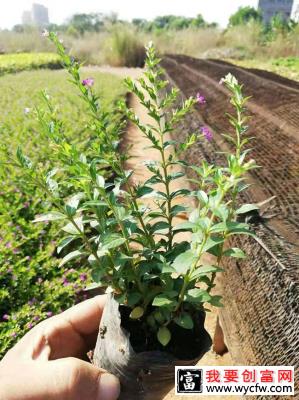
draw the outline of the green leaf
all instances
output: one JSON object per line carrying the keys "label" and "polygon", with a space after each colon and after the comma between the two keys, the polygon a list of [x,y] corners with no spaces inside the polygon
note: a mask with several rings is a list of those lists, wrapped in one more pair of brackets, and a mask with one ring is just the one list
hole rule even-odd
{"label": "green leaf", "polygon": [[209,302],[211,298],[211,296],[206,290],[197,288],[189,289],[184,300],[187,302],[196,303],[200,303]]}
{"label": "green leaf", "polygon": [[239,208],[236,210],[236,214],[243,214],[254,210],[258,210],[260,208],[255,204],[245,204],[243,205]]}
{"label": "green leaf", "polygon": [[232,222],[228,222],[230,223],[227,223],[228,233],[229,231],[228,235],[239,234],[244,234],[255,237],[255,233],[252,231],[250,229],[249,225],[245,223]]}
{"label": "green leaf", "polygon": [[160,307],[168,307],[172,306],[176,304],[176,301],[173,300],[168,297],[164,294],[159,294],[161,295],[156,296],[153,301],[152,304],[153,306]]}
{"label": "green leaf", "polygon": [[222,222],[218,223],[212,226],[210,230],[211,232],[216,233],[225,232],[227,230],[227,226],[226,222]]}
{"label": "green leaf", "polygon": [[227,250],[222,254],[225,256],[226,256],[238,258],[246,258],[246,254],[239,248],[235,247]]}
{"label": "green leaf", "polygon": [[96,177],[96,182],[98,186],[98,187],[103,188],[105,188],[105,180],[103,176],[97,174]]}
{"label": "green leaf", "polygon": [[164,346],[167,346],[171,339],[171,333],[167,327],[160,327],[157,333],[157,337],[159,342]]}
{"label": "green leaf", "polygon": [[210,236],[207,241],[205,245],[204,246],[203,251],[206,252],[211,249],[215,246],[224,242],[224,239],[220,237]]}
{"label": "green leaf", "polygon": [[[68,233],[76,235],[80,234],[80,233],[75,225],[71,222],[62,228],[62,230]],[[74,219],[75,224],[77,225],[81,232],[84,230],[83,222],[82,217],[79,217]]]}
{"label": "green leaf", "polygon": [[37,222],[52,221],[65,219],[66,217],[64,214],[57,211],[52,211],[52,212],[45,214],[39,216],[33,220],[33,222]]}
{"label": "green leaf", "polygon": [[181,196],[186,196],[190,195],[191,191],[187,189],[179,189],[171,193],[170,198],[173,199],[176,197]]}
{"label": "green leaf", "polygon": [[196,268],[196,269],[191,276],[191,280],[196,279],[207,274],[212,273],[222,272],[225,271],[221,268],[216,266],[210,265],[206,265],[208,266],[201,266]]}
{"label": "green leaf", "polygon": [[134,306],[136,304],[140,301],[142,296],[141,295],[139,292],[132,292],[127,295],[127,305],[130,307]]}
{"label": "green leaf", "polygon": [[221,302],[222,296],[214,295],[216,296],[212,296],[210,300],[208,302],[212,305],[216,307],[223,307],[223,304]]}
{"label": "green leaf", "polygon": [[137,188],[136,195],[138,198],[142,198],[142,197],[147,195],[153,192],[154,190],[154,189],[148,186],[142,186]]}
{"label": "green leaf", "polygon": [[194,251],[188,250],[187,251],[183,253],[176,257],[172,265],[176,272],[180,274],[186,274],[187,272],[195,261],[196,261],[196,257],[193,252]]}
{"label": "green leaf", "polygon": [[194,325],[193,321],[191,317],[188,313],[183,313],[174,319],[175,323],[185,329],[193,329]]}
{"label": "green leaf", "polygon": [[59,267],[61,267],[69,261],[76,258],[81,257],[84,255],[86,255],[87,254],[78,250],[76,250],[66,255],[61,261],[59,265]]}
{"label": "green leaf", "polygon": [[173,205],[175,206],[171,207],[171,211],[170,213],[172,217],[173,215],[173,217],[180,213],[184,212],[188,209],[187,208],[181,205]]}
{"label": "green leaf", "polygon": [[162,274],[166,273],[170,274],[176,272],[174,268],[169,263],[165,262],[163,264],[159,264],[157,265],[161,266],[161,272]]}
{"label": "green leaf", "polygon": [[136,307],[131,311],[130,316],[131,319],[140,319],[143,315],[144,313],[144,309],[142,307],[138,306]]}
{"label": "green leaf", "polygon": [[168,178],[167,176],[168,181],[170,181],[178,179],[186,175],[182,172],[176,172],[174,173],[168,174]]}
{"label": "green leaf", "polygon": [[[91,272],[91,276],[94,282],[96,282],[98,284],[102,284],[101,280],[106,274],[105,268],[104,264],[101,263],[101,268],[97,268],[92,270]],[[104,260],[102,259],[101,261],[103,262]]]}
{"label": "green leaf", "polygon": [[198,190],[196,194],[198,199],[202,205],[206,205],[208,202],[209,201],[208,196],[204,191],[200,190],[199,192]]}
{"label": "green leaf", "polygon": [[86,206],[91,207],[101,207],[106,206],[107,208],[107,203],[105,201],[97,200],[90,200],[92,201],[83,202],[85,203],[81,206],[85,208]]}
{"label": "green leaf", "polygon": [[24,155],[20,146],[18,146],[16,154],[19,161],[23,168],[24,167],[28,169],[31,169],[33,165],[31,161],[28,157]]}
{"label": "green leaf", "polygon": [[60,241],[59,245],[57,247],[57,254],[61,254],[59,253],[70,243],[78,237],[74,236],[69,236],[71,237],[67,237]]}
{"label": "green leaf", "polygon": [[112,239],[112,240],[104,244],[101,248],[103,250],[108,250],[116,248],[120,246],[126,242],[126,239],[124,238],[119,237],[119,238]]}
{"label": "green leaf", "polygon": [[65,207],[68,215],[71,216],[75,215],[75,214],[77,210],[81,199],[82,199],[83,195],[82,193],[79,193],[73,196],[69,199],[68,200]]}
{"label": "green leaf", "polygon": [[151,226],[150,231],[154,233],[154,232],[159,231],[166,229],[169,229],[169,223],[164,221],[159,221],[157,222]]}
{"label": "green leaf", "polygon": [[184,222],[177,225],[173,228],[173,231],[191,231],[198,226],[195,223],[191,222],[187,221],[189,222]]}

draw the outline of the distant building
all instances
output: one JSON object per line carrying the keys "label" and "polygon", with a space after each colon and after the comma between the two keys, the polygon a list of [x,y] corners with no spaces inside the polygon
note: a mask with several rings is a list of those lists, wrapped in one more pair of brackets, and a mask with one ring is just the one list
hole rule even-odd
{"label": "distant building", "polygon": [[32,25],[32,18],[31,11],[24,11],[22,15],[22,24],[25,25]]}
{"label": "distant building", "polygon": [[292,19],[297,22],[299,22],[299,0],[294,0],[293,8],[292,10],[291,19]]}
{"label": "distant building", "polygon": [[49,21],[48,10],[45,6],[35,3],[32,6],[32,18],[34,23],[39,26],[45,26],[49,24]]}
{"label": "distant building", "polygon": [[285,19],[289,19],[290,18],[292,13],[293,5],[296,1],[297,0],[259,0],[258,7],[261,10],[264,22],[269,22],[274,15],[279,15],[283,18]]}
{"label": "distant building", "polygon": [[43,27],[48,25],[49,23],[48,8],[40,4],[34,3],[33,5],[32,3],[32,7],[31,11],[24,11],[22,17],[22,23],[25,25],[36,25],[40,27]]}

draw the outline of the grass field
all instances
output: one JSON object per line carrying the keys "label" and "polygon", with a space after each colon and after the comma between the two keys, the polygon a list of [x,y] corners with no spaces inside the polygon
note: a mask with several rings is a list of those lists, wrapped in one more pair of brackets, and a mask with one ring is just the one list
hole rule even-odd
{"label": "grass field", "polygon": [[[23,183],[19,171],[5,166],[6,159],[2,152],[0,159],[0,177],[1,181],[0,198],[0,358],[12,346],[14,342],[41,320],[70,306],[85,296],[81,290],[86,284],[86,267],[75,263],[59,268],[54,246],[59,238],[54,236],[54,228],[50,222],[46,225],[31,223],[36,215],[47,211],[50,205],[45,201],[42,195]],[[6,146],[14,154],[18,145],[23,146],[24,152],[42,163],[47,162],[51,152],[46,139],[41,134],[37,123],[33,117],[35,106],[41,106],[41,99],[38,93],[43,89],[47,89],[47,93],[52,97],[54,104],[62,110],[57,113],[65,124],[65,133],[75,142],[87,141],[90,133],[86,127],[86,109],[84,104],[76,94],[76,90],[68,81],[68,77],[64,71],[37,70],[10,74],[0,77],[1,94],[0,99],[1,114],[0,121],[1,146]],[[111,108],[113,103],[125,93],[121,81],[114,76],[89,70],[87,74],[95,79],[95,89],[102,99],[102,106]]]}
{"label": "grass field", "polygon": [[243,67],[250,68],[255,68],[269,71],[293,80],[299,81],[299,57],[288,57],[284,58],[271,59],[266,61],[256,60],[255,59],[251,60],[236,60],[228,59],[227,61]]}
{"label": "grass field", "polygon": [[62,67],[59,61],[59,57],[55,54],[51,53],[21,53],[19,54],[8,54],[0,55],[0,75],[7,73],[13,73],[25,70],[29,70],[41,68],[58,69]]}

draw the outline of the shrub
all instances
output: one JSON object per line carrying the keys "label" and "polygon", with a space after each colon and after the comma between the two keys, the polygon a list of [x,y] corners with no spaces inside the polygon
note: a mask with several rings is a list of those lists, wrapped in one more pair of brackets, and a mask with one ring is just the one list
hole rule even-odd
{"label": "shrub", "polygon": [[144,48],[139,36],[134,29],[121,25],[119,25],[112,28],[108,39],[107,44],[105,51],[105,59],[110,65],[117,66],[138,67],[142,67],[144,64],[145,53]]}
{"label": "shrub", "polygon": [[20,53],[18,54],[0,55],[0,75],[7,73],[13,73],[18,72],[24,70],[28,70],[42,68],[57,69],[61,68],[61,64],[56,54],[50,53]]}
{"label": "shrub", "polygon": [[237,12],[230,16],[229,21],[229,26],[233,26],[244,25],[251,21],[256,21],[261,22],[262,20],[262,16],[260,10],[257,10],[253,7],[247,6],[245,7],[240,7],[237,11]]}
{"label": "shrub", "polygon": [[[120,108],[131,122],[136,125],[161,157],[161,161],[147,161],[146,165],[151,177],[144,183],[134,184],[131,178],[134,172],[126,170],[127,152],[117,152],[120,129],[119,123],[114,120],[115,111],[103,112],[99,106],[97,97],[92,88],[94,82],[90,79],[81,80],[79,71],[80,65],[68,56],[55,34],[50,33],[50,39],[54,42],[73,83],[78,89],[84,102],[88,105],[90,117],[89,127],[93,129],[94,145],[88,152],[81,151],[63,135],[62,126],[49,101],[45,98],[48,111],[37,115],[53,148],[54,165],[45,169],[30,160],[19,147],[16,161],[29,182],[45,192],[54,210],[39,217],[35,221],[57,221],[67,236],[63,238],[58,247],[67,252],[60,265],[79,260],[86,260],[90,263],[91,274],[96,283],[112,292],[119,303],[130,309],[130,319],[140,320],[145,335],[155,335],[157,344],[153,347],[166,346],[171,342],[171,332],[175,325],[192,331],[197,312],[205,310],[205,303],[221,307],[220,296],[210,293],[215,284],[216,273],[222,271],[221,264],[223,257],[245,258],[244,252],[237,248],[226,248],[224,244],[229,236],[241,234],[253,235],[248,225],[237,221],[237,216],[257,208],[256,204],[238,206],[238,196],[246,187],[244,181],[246,172],[256,167],[254,161],[246,159],[249,151],[244,148],[251,139],[245,136],[248,118],[243,114],[247,98],[243,97],[242,87],[230,73],[221,81],[231,93],[231,103],[235,110],[234,115],[227,115],[235,133],[223,135],[232,143],[234,151],[226,154],[226,165],[222,167],[203,162],[200,166],[187,165],[182,158],[183,152],[197,140],[212,140],[212,134],[208,127],[202,127],[199,133],[190,134],[185,142],[179,143],[167,137],[192,109],[205,103],[204,97],[199,94],[182,102],[178,108],[173,107],[179,94],[176,88],[163,93],[167,85],[152,45],[148,45],[145,77],[135,82],[127,78],[125,84],[139,99],[152,119],[152,123],[143,125],[135,114],[122,101]],[[187,188],[173,191],[171,183],[185,175],[182,166],[193,169],[197,175],[196,190],[192,192]],[[190,232],[192,240],[180,242],[175,241],[177,233],[182,231]],[[195,198],[199,205],[192,210],[185,206],[185,197]],[[174,217],[182,213],[188,215],[190,221],[177,225]],[[205,265],[202,258],[207,253],[216,257]],[[151,206],[144,199],[150,197],[154,200]],[[177,173],[173,167],[180,168]]]}

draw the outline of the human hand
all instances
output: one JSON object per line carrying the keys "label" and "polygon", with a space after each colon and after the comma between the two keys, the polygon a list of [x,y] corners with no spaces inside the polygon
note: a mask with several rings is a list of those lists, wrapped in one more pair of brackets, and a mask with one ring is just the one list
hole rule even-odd
{"label": "human hand", "polygon": [[105,296],[98,296],[81,303],[60,314],[40,323],[28,333],[8,352],[0,363],[0,400],[116,400],[119,395],[120,387],[117,378],[83,360],[87,360],[86,354],[95,344],[98,328],[105,302]]}

